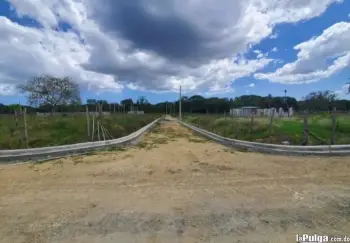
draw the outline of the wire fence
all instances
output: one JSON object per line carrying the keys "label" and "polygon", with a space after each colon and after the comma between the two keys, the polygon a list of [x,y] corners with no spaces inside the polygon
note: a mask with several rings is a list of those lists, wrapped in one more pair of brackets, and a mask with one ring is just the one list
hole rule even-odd
{"label": "wire fence", "polygon": [[229,113],[219,114],[196,114],[184,113],[184,121],[203,129],[216,133],[219,135],[230,138],[266,143],[293,145],[323,145],[346,144],[350,144],[350,114],[346,112],[338,112],[334,110],[330,112],[307,112],[307,111],[296,113],[291,117],[279,117],[274,114],[267,116],[258,116],[251,114],[244,116],[230,116]]}
{"label": "wire fence", "polygon": [[0,149],[19,149],[40,147],[61,145],[85,142],[108,140],[128,135],[160,116],[160,113],[150,114],[142,114],[135,112],[128,113],[123,109],[114,109],[105,111],[102,106],[92,106],[84,106],[85,111],[57,112],[50,112],[48,109],[47,112],[28,112],[27,108],[19,106],[13,109],[12,114],[4,114],[0,115]]}

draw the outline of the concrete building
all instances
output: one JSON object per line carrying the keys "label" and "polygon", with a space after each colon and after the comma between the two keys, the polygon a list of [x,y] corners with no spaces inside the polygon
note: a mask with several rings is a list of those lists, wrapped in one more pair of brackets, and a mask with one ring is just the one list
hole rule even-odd
{"label": "concrete building", "polygon": [[144,114],[144,111],[138,110],[138,108],[136,107],[132,107],[130,111],[128,111],[128,115],[129,114],[141,115]]}
{"label": "concrete building", "polygon": [[274,108],[266,109],[261,109],[257,107],[253,106],[249,106],[245,107],[237,108],[230,109],[230,116],[243,117],[249,117],[253,115],[257,117],[261,117],[266,116],[271,117],[273,113],[274,117],[293,117],[294,113],[294,111],[292,107],[289,108],[289,112],[284,112],[283,108],[278,109]]}
{"label": "concrete building", "polygon": [[245,107],[242,107],[238,109],[231,109],[230,111],[230,115],[233,116],[242,116],[244,117],[254,115],[254,116],[259,115],[258,113],[258,109],[260,108],[253,106],[249,106]]}

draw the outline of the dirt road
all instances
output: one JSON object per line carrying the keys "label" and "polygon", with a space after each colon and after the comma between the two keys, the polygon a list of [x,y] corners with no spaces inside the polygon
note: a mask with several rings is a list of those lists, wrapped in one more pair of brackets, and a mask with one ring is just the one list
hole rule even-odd
{"label": "dirt road", "polygon": [[350,158],[302,158],[271,156],[233,151],[195,136],[174,122],[162,124],[144,137],[141,143],[133,148],[74,158],[33,165],[0,166],[0,242],[9,243],[50,242],[54,243],[73,242],[77,243],[142,242],[250,242],[296,242],[295,235],[305,233],[336,235],[350,235]]}

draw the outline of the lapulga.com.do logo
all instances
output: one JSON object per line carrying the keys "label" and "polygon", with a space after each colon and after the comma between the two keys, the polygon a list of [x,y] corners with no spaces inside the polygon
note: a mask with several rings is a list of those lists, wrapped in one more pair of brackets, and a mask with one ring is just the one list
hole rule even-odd
{"label": "lapulga.com.do logo", "polygon": [[309,242],[318,243],[327,242],[329,241],[329,237],[328,236],[316,235],[317,234],[311,235],[306,234],[298,235],[297,233],[296,237],[296,241],[299,243],[311,243]]}

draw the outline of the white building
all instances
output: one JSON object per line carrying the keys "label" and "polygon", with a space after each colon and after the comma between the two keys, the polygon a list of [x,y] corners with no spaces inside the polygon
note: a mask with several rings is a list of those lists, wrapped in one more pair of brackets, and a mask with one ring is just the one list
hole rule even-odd
{"label": "white building", "polygon": [[245,107],[237,108],[230,109],[230,116],[243,117],[248,117],[252,115],[257,117],[261,117],[266,116],[271,117],[272,115],[276,117],[292,117],[294,114],[293,108],[291,106],[288,111],[289,112],[283,112],[285,111],[281,108],[277,109],[273,107],[269,109],[261,109],[257,107],[253,106],[249,106]]}

